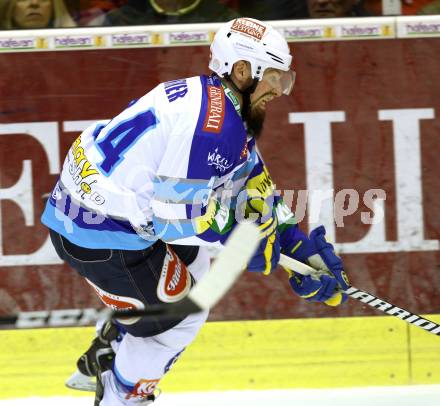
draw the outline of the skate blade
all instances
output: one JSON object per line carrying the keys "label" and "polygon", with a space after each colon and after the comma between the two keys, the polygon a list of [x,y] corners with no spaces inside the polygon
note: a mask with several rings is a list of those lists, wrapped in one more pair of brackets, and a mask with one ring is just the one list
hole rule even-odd
{"label": "skate blade", "polygon": [[71,375],[69,379],[65,382],[65,386],[72,389],[77,390],[95,392],[96,388],[96,378],[88,376],[83,374],[78,370]]}

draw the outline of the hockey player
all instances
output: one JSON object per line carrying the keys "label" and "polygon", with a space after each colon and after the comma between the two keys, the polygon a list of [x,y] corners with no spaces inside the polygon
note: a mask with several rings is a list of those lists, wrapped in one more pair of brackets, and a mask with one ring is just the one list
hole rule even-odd
{"label": "hockey player", "polygon": [[[281,95],[290,95],[296,74],[291,70],[292,57],[285,39],[268,24],[250,18],[239,18],[222,25],[212,43],[209,67],[214,73],[160,84],[109,122],[97,122],[82,133],[69,150],[60,176],[41,219],[48,227],[57,253],[84,278],[106,305],[117,309],[140,308],[159,303],[174,303],[180,300],[209,268],[208,245],[221,247],[236,224],[244,218],[257,222],[261,232],[261,241],[257,251],[248,263],[248,270],[268,275],[277,267],[280,251],[321,270],[320,277],[303,276],[290,272],[289,282],[295,292],[307,300],[337,305],[347,298],[339,291],[349,286],[341,262],[325,239],[323,226],[313,230],[308,237],[300,230],[291,211],[275,193],[272,180],[256,148],[256,141],[261,134],[267,103]],[[111,406],[149,403],[154,402],[156,385],[195,336],[207,317],[206,311],[183,318],[148,320],[136,318],[108,322],[98,328],[98,335],[87,352],[78,360],[78,368],[85,375],[98,375],[95,405]]]}

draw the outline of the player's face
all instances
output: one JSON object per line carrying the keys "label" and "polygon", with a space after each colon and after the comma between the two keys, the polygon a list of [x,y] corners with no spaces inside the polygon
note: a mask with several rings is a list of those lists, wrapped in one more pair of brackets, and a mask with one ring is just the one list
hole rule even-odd
{"label": "player's face", "polygon": [[18,28],[43,28],[48,27],[52,14],[52,0],[16,0],[13,12],[13,19],[14,25]]}
{"label": "player's face", "polygon": [[262,80],[258,82],[254,92],[250,96],[250,102],[248,109],[245,113],[246,119],[248,126],[252,131],[254,138],[258,139],[261,134],[265,118],[267,103],[276,98],[282,95],[282,90],[280,80],[280,74],[278,70],[274,69],[267,69],[264,73]]}
{"label": "player's face", "polygon": [[352,8],[354,4],[354,0],[308,0],[308,8],[309,14],[311,18],[325,18],[340,17],[349,16]]}
{"label": "player's face", "polygon": [[[284,94],[288,96],[291,92],[295,81],[295,72],[291,70],[285,71],[273,68],[269,68],[264,71],[262,79],[258,82],[254,91],[249,98],[249,103],[245,103],[243,107],[243,117],[247,124],[249,131],[253,134],[254,138],[258,138],[261,134],[265,117],[267,103]],[[253,82],[250,62],[240,61],[234,64],[234,69],[232,73],[232,77],[237,86],[241,89],[247,89]]]}
{"label": "player's face", "polygon": [[250,97],[251,105],[253,109],[265,110],[268,102],[282,95],[279,70],[278,72],[276,69],[267,69],[264,74],[262,80],[258,82],[257,86],[254,92]]}

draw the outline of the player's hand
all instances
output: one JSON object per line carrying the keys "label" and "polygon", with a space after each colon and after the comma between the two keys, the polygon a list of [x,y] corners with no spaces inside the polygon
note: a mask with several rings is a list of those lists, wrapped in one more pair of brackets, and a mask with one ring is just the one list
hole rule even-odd
{"label": "player's hand", "polygon": [[303,277],[296,274],[292,274],[289,281],[294,291],[303,297],[311,301],[320,301],[332,306],[336,306],[346,301],[348,296],[342,292],[349,288],[349,282],[343,268],[342,260],[335,254],[333,246],[325,240],[325,228],[321,226],[311,231],[308,239],[305,235],[297,245],[296,241],[291,242],[300,247],[297,251],[292,250],[288,241],[283,248],[284,252],[293,258],[298,259],[308,264],[318,271],[316,275],[312,277]]}
{"label": "player's hand", "polygon": [[325,238],[325,230],[324,226],[320,226],[311,231],[309,238],[314,250],[317,253],[308,257],[309,264],[314,268],[323,271],[337,280],[337,289],[330,300],[326,301],[326,304],[333,306],[339,305],[347,300],[347,295],[341,291],[348,290],[350,284],[347,276],[344,270],[341,258],[336,255],[332,244],[328,243]]}
{"label": "player's hand", "polygon": [[289,274],[289,282],[291,287],[296,294],[308,301],[315,302],[322,302],[327,303],[335,294],[338,284],[335,278],[323,273],[321,275],[305,276],[289,270],[287,270]]}
{"label": "player's hand", "polygon": [[279,237],[277,229],[277,221],[275,216],[271,217],[264,223],[259,226],[261,237],[261,241],[254,255],[248,263],[248,271],[261,272],[266,275],[270,274],[272,270],[276,268],[280,257],[280,246]]}

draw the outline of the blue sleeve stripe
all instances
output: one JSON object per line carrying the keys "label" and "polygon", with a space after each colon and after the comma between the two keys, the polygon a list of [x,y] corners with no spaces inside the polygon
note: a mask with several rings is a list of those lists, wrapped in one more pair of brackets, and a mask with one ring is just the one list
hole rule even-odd
{"label": "blue sleeve stripe", "polygon": [[128,234],[136,234],[129,221],[118,219],[108,217],[83,207],[73,200],[70,195],[63,191],[62,192],[62,199],[56,200],[51,196],[47,204],[52,206],[56,210],[81,228],[102,231],[111,231],[122,232]]}
{"label": "blue sleeve stripe", "polygon": [[193,220],[189,219],[166,219],[154,216],[154,222],[155,224],[164,225],[168,223],[174,223],[184,225],[188,224],[192,224]]}
{"label": "blue sleeve stripe", "polygon": [[155,241],[149,241],[136,234],[128,234],[124,232],[86,229],[80,227],[76,224],[68,217],[62,213],[48,202],[41,219],[42,223],[57,232],[76,245],[92,249],[106,249],[141,250],[147,248],[152,245]]}
{"label": "blue sleeve stripe", "polygon": [[118,382],[120,384],[123,386],[124,386],[125,390],[130,393],[134,390],[135,384],[134,382],[131,382],[123,378],[119,371],[117,369],[115,363],[113,363],[112,370],[115,375]]}
{"label": "blue sleeve stripe", "polygon": [[161,226],[155,227],[156,235],[158,237],[165,242],[173,242],[173,241],[189,237],[195,236],[196,234],[192,225],[190,224],[182,224],[174,222],[172,223],[164,224]]}
{"label": "blue sleeve stripe", "polygon": [[207,201],[212,189],[211,186],[213,182],[205,180],[191,179],[175,178],[160,176],[155,179],[153,183],[154,191],[154,199],[158,201],[169,203],[194,204],[202,204]]}
{"label": "blue sleeve stripe", "polygon": [[245,165],[245,166],[235,173],[232,179],[236,182],[244,179],[248,178],[251,173],[253,169],[254,168],[248,165]]}
{"label": "blue sleeve stripe", "polygon": [[264,165],[261,161],[257,161],[259,162],[256,162],[252,169],[251,173],[247,176],[250,178],[252,178],[260,174],[264,171]]}
{"label": "blue sleeve stripe", "polygon": [[238,171],[234,173],[233,178],[234,181],[249,177],[252,172],[254,168],[259,162],[258,156],[256,153],[255,148],[251,153],[250,159],[248,160],[246,164],[241,167]]}
{"label": "blue sleeve stripe", "polygon": [[187,219],[179,220],[168,220],[155,217],[153,220],[156,237],[166,242],[170,242],[179,239],[195,236],[197,233],[192,221]]}

